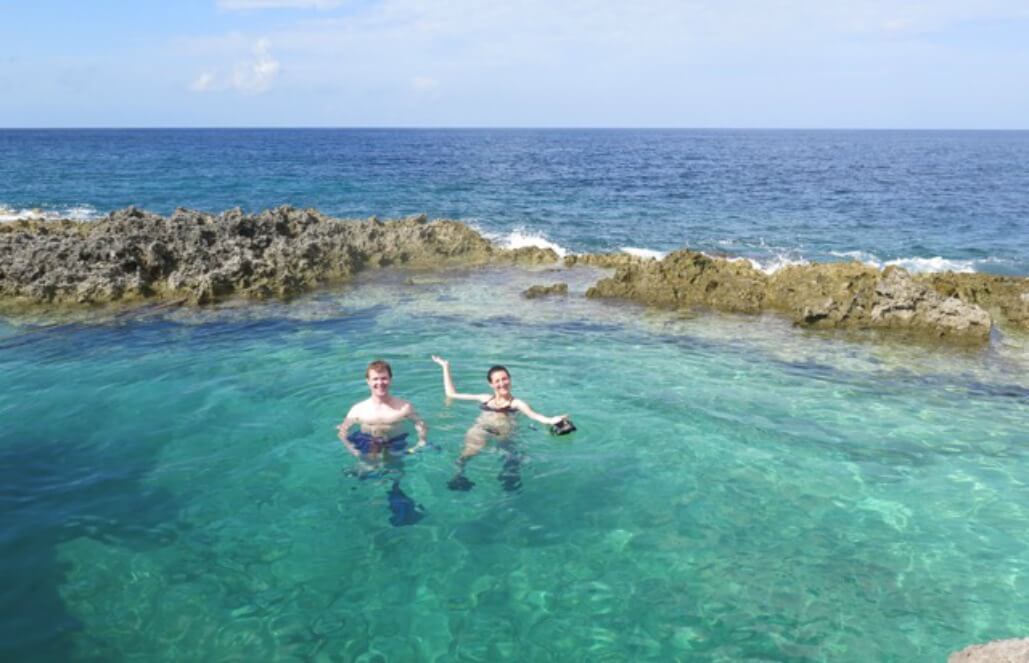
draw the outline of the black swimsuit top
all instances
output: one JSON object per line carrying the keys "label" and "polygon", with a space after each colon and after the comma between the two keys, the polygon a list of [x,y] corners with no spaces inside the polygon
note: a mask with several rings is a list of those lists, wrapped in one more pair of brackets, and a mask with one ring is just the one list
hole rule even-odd
{"label": "black swimsuit top", "polygon": [[483,411],[492,412],[510,415],[516,414],[517,410],[513,408],[511,404],[500,408],[496,408],[489,405],[491,399],[481,403],[480,407]]}

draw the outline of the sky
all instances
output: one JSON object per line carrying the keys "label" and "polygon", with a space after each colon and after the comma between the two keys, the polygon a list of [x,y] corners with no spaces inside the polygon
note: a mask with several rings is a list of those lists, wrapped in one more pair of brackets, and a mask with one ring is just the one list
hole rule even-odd
{"label": "sky", "polygon": [[243,0],[0,0],[0,127],[616,127],[1029,129],[1029,3],[1025,0],[925,0],[632,0]]}

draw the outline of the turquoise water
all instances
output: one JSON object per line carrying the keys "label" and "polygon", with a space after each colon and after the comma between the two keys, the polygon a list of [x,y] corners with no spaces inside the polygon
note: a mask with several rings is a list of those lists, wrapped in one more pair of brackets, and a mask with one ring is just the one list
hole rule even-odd
{"label": "turquoise water", "polygon": [[[3,660],[344,660],[349,661],[936,660],[972,642],[1029,634],[1029,352],[1023,338],[1000,337],[988,349],[964,352],[803,333],[777,318],[671,314],[585,300],[580,295],[599,273],[587,269],[535,274],[498,268],[448,274],[376,272],[347,290],[321,292],[290,303],[162,312],[75,324],[0,326],[0,453],[5,523],[0,539],[5,611],[0,649]],[[406,459],[401,487],[427,514],[416,526],[390,526],[386,480],[356,480],[334,430],[349,404],[365,396],[363,365],[380,355],[394,363],[394,392],[415,402],[441,450]],[[445,403],[433,352],[451,358],[459,389],[478,390],[488,366],[501,361],[511,367],[515,393],[546,414],[571,412],[580,432],[557,439],[523,421],[517,439],[525,458],[520,491],[507,492],[496,479],[503,458],[489,451],[469,464],[470,493],[446,490],[464,432],[478,414],[473,403]],[[525,301],[518,294],[529,284],[568,280],[569,298]]]}

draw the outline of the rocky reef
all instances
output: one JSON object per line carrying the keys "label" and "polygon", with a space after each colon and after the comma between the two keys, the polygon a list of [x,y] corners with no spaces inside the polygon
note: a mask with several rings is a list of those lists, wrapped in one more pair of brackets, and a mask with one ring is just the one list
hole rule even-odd
{"label": "rocky reef", "polygon": [[522,293],[524,298],[531,299],[556,295],[567,295],[568,291],[568,284],[562,282],[552,284],[548,286],[539,284],[531,286]]}
{"label": "rocky reef", "polygon": [[578,265],[585,265],[604,268],[610,268],[615,269],[626,266],[649,262],[654,262],[654,260],[643,258],[626,253],[603,253],[599,254],[575,254],[569,255],[564,258],[564,262],[565,266],[570,267]]}
{"label": "rocky reef", "polygon": [[473,265],[497,262],[536,264],[557,262],[558,257],[552,250],[529,247],[515,250],[499,249],[461,222],[441,220],[429,222],[424,216],[394,221],[335,219],[313,211],[283,207],[252,215],[235,209],[216,215],[180,209],[167,218],[133,208],[117,211],[98,222],[50,221],[22,221],[0,224],[0,299],[6,309],[38,306],[85,305],[153,299],[180,300],[185,303],[204,304],[231,296],[256,298],[289,297],[321,285],[342,282],[364,269],[387,266],[427,267]]}
{"label": "rocky reef", "polygon": [[991,312],[998,320],[1015,328],[1029,330],[1029,279],[1025,278],[984,274],[975,274],[946,272],[921,275],[917,279],[930,285],[939,293],[947,297],[957,297],[965,302],[978,305]]}
{"label": "rocky reef", "polygon": [[658,261],[637,259],[620,264],[613,276],[603,279],[588,291],[586,296],[598,298],[620,298],[667,308],[706,307],[722,311],[752,313],[771,311],[789,316],[797,325],[817,328],[882,329],[949,341],[978,343],[988,340],[994,317],[1015,328],[1029,330],[1029,279],[972,274],[941,274],[916,277],[895,266],[881,270],[855,262],[824,264],[794,265],[768,275],[754,268],[748,261],[713,257],[693,251],[679,250]]}
{"label": "rocky reef", "polygon": [[[345,282],[360,271],[376,267],[447,268],[502,263],[541,265],[557,263],[555,251],[531,247],[512,250],[498,248],[462,222],[415,217],[401,220],[347,220],[328,217],[316,211],[283,207],[251,215],[235,209],[216,215],[181,209],[166,218],[133,208],[117,211],[96,222],[25,220],[0,224],[0,309],[8,312],[161,300],[201,305],[230,297],[287,298],[324,285]],[[597,282],[586,294],[595,298],[617,298],[668,308],[705,307],[722,311],[750,313],[770,311],[789,316],[797,325],[816,328],[875,329],[949,341],[980,343],[988,339],[994,321],[1029,332],[1029,279],[978,274],[944,274],[912,275],[896,266],[881,270],[858,263],[793,265],[768,276],[743,259],[713,257],[682,249],[658,260],[617,253],[566,256],[565,267],[583,265],[612,269],[614,274]],[[528,298],[567,293],[561,285],[532,287],[523,294]]]}
{"label": "rocky reef", "polygon": [[973,645],[952,654],[948,658],[948,663],[1024,663],[1029,661],[1029,638],[992,641],[986,644]]}

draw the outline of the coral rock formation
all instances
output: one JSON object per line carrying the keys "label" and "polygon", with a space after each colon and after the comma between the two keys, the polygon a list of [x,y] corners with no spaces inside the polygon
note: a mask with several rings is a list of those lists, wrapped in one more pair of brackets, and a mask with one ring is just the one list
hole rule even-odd
{"label": "coral rock formation", "polygon": [[747,261],[711,257],[694,251],[679,250],[660,261],[640,261],[620,266],[612,277],[601,280],[586,293],[588,297],[621,298],[669,308],[704,306],[723,311],[753,313],[767,310],[787,314],[797,325],[830,328],[904,330],[918,335],[949,340],[980,342],[988,339],[992,323],[991,317],[983,308],[953,296],[947,296],[928,282],[914,278],[904,270],[894,267],[882,271],[857,263],[838,263],[789,266],[770,276],[756,269]]}

